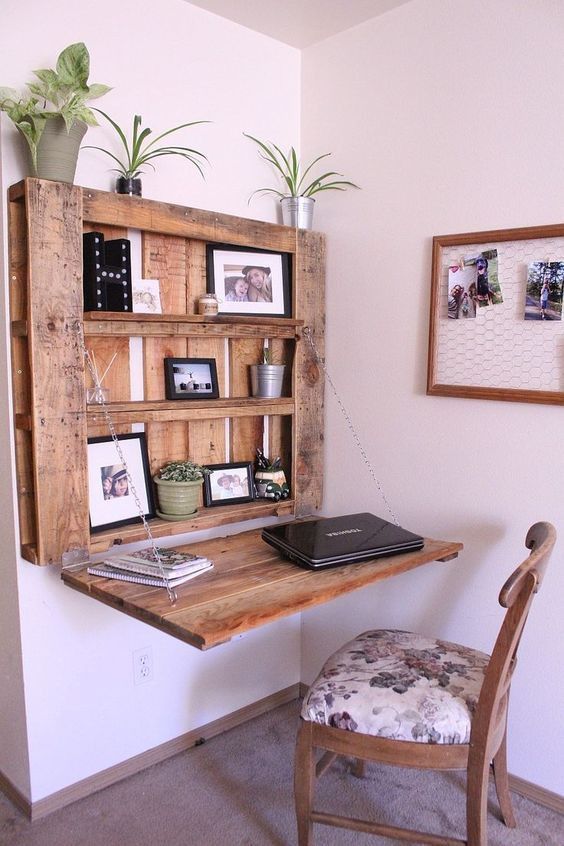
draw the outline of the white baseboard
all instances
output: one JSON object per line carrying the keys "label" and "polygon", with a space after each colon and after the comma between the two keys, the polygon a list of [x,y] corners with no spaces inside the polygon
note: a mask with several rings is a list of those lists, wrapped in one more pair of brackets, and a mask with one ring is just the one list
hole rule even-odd
{"label": "white baseboard", "polygon": [[[203,740],[207,740],[305,694],[309,686],[302,683],[297,683],[197,729],[189,732],[74,784],[36,802],[30,803],[0,771],[0,790],[33,821],[37,820],[76,801],[96,792],[195,745]],[[539,804],[564,815],[564,797],[518,777],[509,774],[510,789]]]}
{"label": "white baseboard", "polygon": [[537,803],[561,814],[564,815],[564,797],[516,776],[509,774],[509,786],[511,790]]}
{"label": "white baseboard", "polygon": [[171,740],[78,782],[35,802],[29,802],[0,772],[0,788],[33,822],[78,800],[83,798],[179,753],[234,727],[238,726],[298,697],[300,684],[296,683],[280,691],[205,725]]}

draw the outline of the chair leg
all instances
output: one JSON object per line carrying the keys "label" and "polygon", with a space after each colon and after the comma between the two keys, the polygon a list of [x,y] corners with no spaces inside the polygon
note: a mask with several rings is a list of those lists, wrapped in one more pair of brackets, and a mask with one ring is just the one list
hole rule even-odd
{"label": "chair leg", "polygon": [[355,777],[359,778],[363,778],[365,774],[365,763],[366,763],[363,759],[357,758],[354,763],[352,767],[352,771]]}
{"label": "chair leg", "polygon": [[495,786],[499,804],[503,820],[507,827],[515,828],[517,824],[515,819],[511,797],[509,790],[507,766],[507,737],[505,732],[502,743],[493,759],[493,769]]}
{"label": "chair leg", "polygon": [[312,805],[315,776],[315,762],[313,753],[311,725],[309,721],[300,720],[300,726],[298,731],[295,758],[294,785],[295,803],[298,833],[298,846],[313,846],[313,824],[310,816]]}
{"label": "chair leg", "polygon": [[487,846],[487,806],[489,771],[489,763],[484,759],[469,761],[467,776],[467,846]]}

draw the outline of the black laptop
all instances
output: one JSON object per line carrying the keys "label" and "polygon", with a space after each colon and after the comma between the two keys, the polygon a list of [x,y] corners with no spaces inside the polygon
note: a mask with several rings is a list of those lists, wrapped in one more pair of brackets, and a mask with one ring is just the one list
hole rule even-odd
{"label": "black laptop", "polygon": [[263,529],[262,539],[274,547],[284,555],[299,565],[311,569],[320,569],[421,549],[424,543],[423,538],[370,513],[355,514],[325,518],[319,518],[309,521],[276,525]]}

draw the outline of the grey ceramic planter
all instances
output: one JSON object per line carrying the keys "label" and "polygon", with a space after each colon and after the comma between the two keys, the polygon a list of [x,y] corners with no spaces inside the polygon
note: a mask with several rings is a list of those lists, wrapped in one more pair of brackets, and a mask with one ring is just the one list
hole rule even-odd
{"label": "grey ceramic planter", "polygon": [[37,147],[37,163],[36,174],[39,178],[73,184],[74,180],[80,144],[87,130],[87,124],[81,121],[75,121],[68,133],[63,119],[59,117],[47,120]]}

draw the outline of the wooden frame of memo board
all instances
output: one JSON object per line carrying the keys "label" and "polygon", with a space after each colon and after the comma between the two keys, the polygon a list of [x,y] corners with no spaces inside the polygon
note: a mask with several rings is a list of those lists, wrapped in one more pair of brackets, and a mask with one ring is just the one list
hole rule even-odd
{"label": "wooden frame of memo board", "polygon": [[[544,320],[528,293],[529,268],[534,263],[558,268],[559,281],[564,273],[564,224],[486,231],[433,237],[427,394],[458,397],[554,404],[564,404],[564,323],[561,319],[562,292],[560,284],[560,302],[555,304],[550,319]],[[494,266],[500,291],[495,304],[489,301],[484,307],[476,307],[474,320],[463,314],[460,319],[449,319],[449,269],[469,267],[482,252],[495,258]]]}

